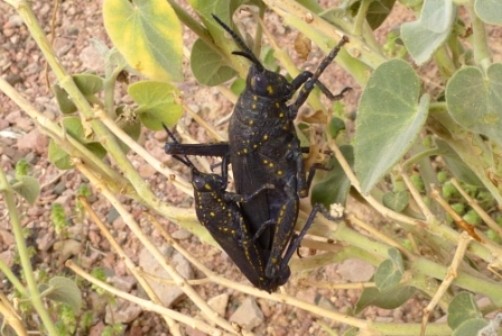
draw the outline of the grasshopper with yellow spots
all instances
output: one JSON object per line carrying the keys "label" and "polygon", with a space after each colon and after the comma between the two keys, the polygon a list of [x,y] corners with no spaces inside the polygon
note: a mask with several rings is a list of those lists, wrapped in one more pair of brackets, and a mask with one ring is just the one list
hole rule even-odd
{"label": "grasshopper with yellow spots", "polygon": [[[214,239],[227,254],[251,283],[258,288],[271,292],[276,290],[278,286],[283,285],[289,277],[290,273],[289,267],[284,267],[281,274],[271,279],[265,275],[265,269],[268,258],[268,252],[256,245],[248,224],[242,214],[240,206],[266,190],[273,189],[274,185],[265,185],[254,193],[248,196],[244,196],[226,191],[227,180],[226,175],[227,166],[225,160],[222,164],[222,175],[203,173],[184,155],[173,155],[174,158],[191,168],[192,176],[192,185],[194,189],[195,211],[200,222],[209,232]],[[170,138],[177,143],[173,133],[164,127]]]}
{"label": "grasshopper with yellow spots", "polygon": [[[293,124],[299,109],[304,103],[316,84],[330,98],[334,100],[342,98],[347,88],[337,95],[333,95],[319,80],[320,75],[333,60],[340,49],[348,40],[345,36],[323,60],[315,72],[304,71],[290,82],[281,74],[267,70],[240,37],[220,19],[213,15],[218,24],[231,36],[240,49],[232,54],[244,57],[251,62],[244,90],[239,97],[230,120],[228,148],[225,143],[201,145],[197,147],[172,147],[165,150],[174,155],[181,150],[186,154],[195,155],[222,156],[231,162],[236,192],[241,195],[257,195],[241,205],[242,214],[255,237],[257,247],[268,254],[268,259],[264,274],[270,279],[274,279],[284,274],[285,265],[289,260],[292,249],[299,245],[299,239],[305,234],[320,206],[315,206],[299,237],[294,238],[294,230],[298,215],[299,197],[306,197],[313,174],[313,169],[308,175],[305,169],[301,146]],[[289,102],[298,90],[298,95],[292,103]],[[262,189],[267,185],[273,185],[274,188]]]}

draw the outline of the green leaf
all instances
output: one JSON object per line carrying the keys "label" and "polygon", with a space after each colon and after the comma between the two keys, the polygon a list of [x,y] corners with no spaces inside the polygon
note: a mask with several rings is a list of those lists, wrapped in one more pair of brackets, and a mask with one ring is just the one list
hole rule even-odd
{"label": "green leaf", "polygon": [[101,91],[103,87],[103,79],[97,75],[86,73],[77,74],[72,76],[75,83],[84,96],[88,96],[93,95]]}
{"label": "green leaf", "polygon": [[[312,194],[312,203],[320,203],[329,208],[330,205],[336,203],[345,204],[348,194],[350,190],[351,184],[337,160],[333,157],[328,164],[328,166],[333,166],[325,178],[320,181],[313,187]],[[344,146],[340,146],[340,150],[350,165],[353,165],[354,157],[352,146],[346,145]]]}
{"label": "green leaf", "polygon": [[401,212],[408,206],[409,200],[409,195],[407,191],[400,191],[396,192],[387,192],[383,197],[383,205],[390,209],[397,212]]}
{"label": "green leaf", "polygon": [[376,1],[372,1],[368,9],[368,12],[366,18],[370,26],[373,30],[377,29],[385,20],[391,12],[393,7],[395,3],[395,0],[378,0]]}
{"label": "green leaf", "polygon": [[441,157],[445,160],[448,170],[459,180],[475,186],[482,187],[483,185],[479,178],[476,175],[465,163],[456,152],[452,149],[448,143],[440,139],[436,139],[436,143],[441,154]]}
{"label": "green leaf", "polygon": [[73,164],[72,164],[70,156],[63,150],[51,139],[49,142],[48,151],[48,160],[58,168],[62,170],[66,170],[72,168]]}
{"label": "green leaf", "polygon": [[24,176],[28,175],[30,169],[30,165],[26,159],[22,158],[16,162],[15,169],[15,178],[18,179],[22,176]]}
{"label": "green leaf", "polygon": [[371,76],[361,98],[356,125],[356,132],[354,140],[355,170],[360,182],[363,193],[369,192],[374,186],[400,158],[404,155],[418,135],[427,117],[429,98],[425,95],[418,101],[420,90],[419,78],[409,64],[401,60],[391,60],[379,66]]}
{"label": "green leaf", "polygon": [[332,138],[336,138],[337,136],[341,131],[346,129],[345,122],[341,118],[337,117],[333,117],[330,121],[327,127],[329,133]]}
{"label": "green leaf", "polygon": [[118,118],[116,120],[116,124],[126,133],[134,140],[138,140],[141,133],[141,123],[134,113],[124,113],[122,109],[117,109],[117,114]]}
{"label": "green leaf", "polygon": [[479,310],[475,302],[474,298],[472,294],[467,292],[461,292],[453,298],[448,308],[448,315],[447,320],[448,324],[452,329],[456,329],[466,320],[478,318],[483,317]]}
{"label": "green leaf", "polygon": [[455,121],[465,128],[473,132],[485,135],[496,141],[499,145],[502,144],[502,134],[500,131],[502,128],[502,63],[497,63],[489,66],[485,74],[479,67],[469,66],[464,68],[456,72],[450,79],[446,88],[446,100],[449,113]]}
{"label": "green leaf", "polygon": [[[368,23],[372,30],[377,29],[384,21],[390,13],[395,3],[395,0],[375,0],[370,2],[366,15],[366,19]],[[360,6],[361,1],[357,1],[349,8],[356,14]]]}
{"label": "green leaf", "polygon": [[155,130],[162,130],[162,123],[169,127],[174,126],[181,116],[183,111],[181,106],[177,102],[177,98],[179,94],[178,90],[173,86],[165,82],[147,81],[142,81],[130,85],[128,89],[128,93],[139,106],[136,112],[144,125],[150,129]]}
{"label": "green leaf", "polygon": [[82,294],[80,290],[74,281],[70,279],[60,276],[56,276],[49,280],[49,285],[48,292],[46,297],[52,300],[65,303],[74,309],[75,312],[79,312],[81,308],[82,304]]}
{"label": "green leaf", "polygon": [[[452,336],[469,336],[478,335],[479,330],[480,331],[490,323],[484,319],[480,318],[476,318],[474,319],[470,319],[466,321],[465,321],[453,331]],[[486,334],[480,334],[483,335],[497,335],[496,333],[492,334],[493,333],[488,333]]]}
{"label": "green leaf", "polygon": [[474,8],[477,15],[481,20],[487,23],[497,25],[502,25],[502,1],[498,0],[476,0],[475,3]]}
{"label": "green leaf", "polygon": [[[103,79],[97,75],[85,73],[81,73],[72,76],[73,80],[80,91],[84,96],[89,97],[97,93],[102,90],[103,86]],[[58,85],[54,85],[53,88],[56,99],[60,109],[63,114],[70,114],[76,112],[77,108],[71,100],[65,90]]]}
{"label": "green leaf", "polygon": [[57,102],[60,110],[63,114],[69,114],[73,113],[77,111],[77,108],[74,103],[70,100],[68,95],[64,89],[63,89],[58,85],[54,85],[53,88],[56,99]]}
{"label": "green leaf", "polygon": [[80,142],[83,143],[87,142],[87,139],[85,139],[85,134],[83,126],[80,118],[76,116],[71,116],[69,117],[64,117],[63,120],[63,125],[65,129],[65,131]]}
{"label": "green leaf", "polygon": [[246,81],[244,79],[240,78],[236,78],[231,85],[230,90],[236,95],[240,95],[244,90],[246,85]]}
{"label": "green leaf", "polygon": [[404,267],[403,262],[401,255],[397,249],[393,248],[389,250],[389,259],[384,260],[379,266],[376,271],[374,276],[374,280],[378,290],[381,292],[388,292],[398,287],[402,277],[404,271]]}
{"label": "green leaf", "polygon": [[222,56],[200,39],[199,39],[193,44],[190,60],[191,68],[194,75],[198,82],[205,85],[212,86],[218,85],[236,76],[236,71],[227,66],[227,62]]}
{"label": "green leaf", "polygon": [[355,309],[356,314],[360,312],[365,308],[369,306],[375,306],[386,309],[395,309],[403,304],[416,292],[415,288],[408,286],[400,286],[394,287],[388,291],[380,291],[376,288],[368,288],[364,289],[362,294],[357,303]]}
{"label": "green leaf", "polygon": [[13,185],[13,189],[25,199],[28,203],[33,204],[35,203],[40,193],[40,187],[39,183],[37,179],[31,176],[19,176],[16,181]]}
{"label": "green leaf", "polygon": [[183,77],[182,71],[183,31],[182,26],[174,11],[167,1],[161,0],[105,0],[103,4],[103,12],[105,29],[113,43],[124,57],[130,66],[151,79],[169,81],[181,81]]}
{"label": "green leaf", "polygon": [[432,55],[444,42],[447,39],[452,28],[456,12],[452,0],[425,0],[421,11],[420,18],[416,21],[401,24],[401,37],[408,51],[418,65],[421,65],[430,59]]}
{"label": "green leaf", "polygon": [[100,143],[96,142],[92,142],[84,144],[86,148],[90,151],[100,159],[104,158],[106,155],[106,150]]}

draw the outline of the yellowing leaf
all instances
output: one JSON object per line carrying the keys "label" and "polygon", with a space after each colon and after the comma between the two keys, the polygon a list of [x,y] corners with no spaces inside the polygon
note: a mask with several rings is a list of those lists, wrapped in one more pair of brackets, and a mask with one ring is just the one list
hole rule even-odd
{"label": "yellowing leaf", "polygon": [[104,0],[103,7],[104,25],[111,40],[127,61],[129,65],[149,78],[158,80],[181,81],[183,77],[182,72],[182,50],[183,46],[182,33],[182,27],[174,11],[166,0]]}

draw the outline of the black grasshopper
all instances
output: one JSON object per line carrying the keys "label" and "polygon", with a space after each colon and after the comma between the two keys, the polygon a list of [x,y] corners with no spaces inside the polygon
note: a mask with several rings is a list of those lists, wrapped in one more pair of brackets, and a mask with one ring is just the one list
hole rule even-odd
{"label": "black grasshopper", "polygon": [[[205,173],[200,172],[185,155],[173,155],[173,157],[192,169],[192,183],[194,190],[195,208],[197,217],[202,224],[253,285],[269,292],[275,291],[277,287],[283,285],[289,277],[290,273],[289,267],[285,267],[274,278],[265,277],[265,269],[268,258],[268,252],[256,245],[247,223],[242,215],[239,203],[243,204],[268,189],[273,189],[274,185],[264,185],[252,195],[244,196],[226,191],[227,180],[226,175],[226,161],[222,162],[222,175]],[[172,133],[165,128],[170,137],[177,143]],[[166,148],[173,144],[166,143]]]}
{"label": "black grasshopper", "polygon": [[[265,271],[267,278],[274,279],[284,267],[284,263],[292,249],[287,247],[297,245],[298,239],[292,240],[298,213],[299,198],[307,195],[312,174],[308,179],[304,166],[302,152],[293,122],[297,115],[299,107],[304,103],[316,84],[324,91],[329,92],[319,81],[319,77],[328,65],[332,62],[342,45],[349,41],[345,36],[321,63],[315,72],[303,72],[290,82],[284,76],[266,69],[238,35],[217,17],[213,15],[214,19],[230,34],[241,50],[232,53],[246,58],[252,62],[246,81],[246,87],[237,102],[230,121],[228,150],[225,154],[223,144],[216,146],[197,147],[194,151],[184,153],[196,155],[219,155],[229,158],[232,167],[237,195],[251,195],[262,189],[264,185],[274,185],[275,189],[267,189],[241,205],[242,213],[255,236],[259,248],[270,252]],[[345,90],[338,95],[327,94],[331,99],[338,99],[342,97]],[[298,90],[297,98],[291,104],[287,104]],[[302,232],[307,230],[312,221],[308,221]],[[318,211],[320,207],[315,207],[312,214]]]}

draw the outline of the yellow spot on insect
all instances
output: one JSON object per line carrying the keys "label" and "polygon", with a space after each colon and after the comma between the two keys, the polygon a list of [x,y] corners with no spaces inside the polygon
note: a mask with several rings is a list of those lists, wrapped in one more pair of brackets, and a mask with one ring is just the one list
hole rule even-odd
{"label": "yellow spot on insect", "polygon": [[275,105],[276,108],[280,108],[280,106],[279,102],[276,102]]}
{"label": "yellow spot on insect", "polygon": [[277,170],[277,175],[281,176],[285,173],[281,170],[279,170],[278,172]]}
{"label": "yellow spot on insect", "polygon": [[258,146],[259,145],[255,144],[253,146],[254,149],[258,148]]}
{"label": "yellow spot on insect", "polygon": [[270,85],[268,85],[266,89],[267,89],[268,94],[272,95],[274,92],[274,90],[272,86]]}
{"label": "yellow spot on insect", "polygon": [[264,141],[268,140],[268,135],[266,134],[265,135],[264,134],[262,138]]}
{"label": "yellow spot on insect", "polygon": [[[248,119],[248,125],[253,125],[254,124],[254,120],[250,119],[249,121]],[[255,105],[254,103],[253,105]]]}
{"label": "yellow spot on insect", "polygon": [[243,151],[243,153],[247,154],[248,153],[248,149],[246,148],[244,148]]}
{"label": "yellow spot on insect", "polygon": [[285,116],[284,112],[280,112],[279,114],[279,118],[283,118]]}
{"label": "yellow spot on insect", "polygon": [[257,105],[256,104],[252,104],[252,109],[255,110]]}
{"label": "yellow spot on insect", "polygon": [[214,212],[210,212],[210,216],[213,217],[215,217],[215,213]]}
{"label": "yellow spot on insect", "polygon": [[268,164],[268,160],[263,160],[264,165],[265,164]]}
{"label": "yellow spot on insect", "polygon": [[212,189],[210,184],[206,183],[204,186],[205,189],[207,190],[211,190]]}
{"label": "yellow spot on insect", "polygon": [[269,167],[271,168],[275,166],[274,165],[271,161],[271,163],[269,163]]}
{"label": "yellow spot on insect", "polygon": [[255,95],[253,95],[253,100],[256,101],[257,101],[258,97]]}

